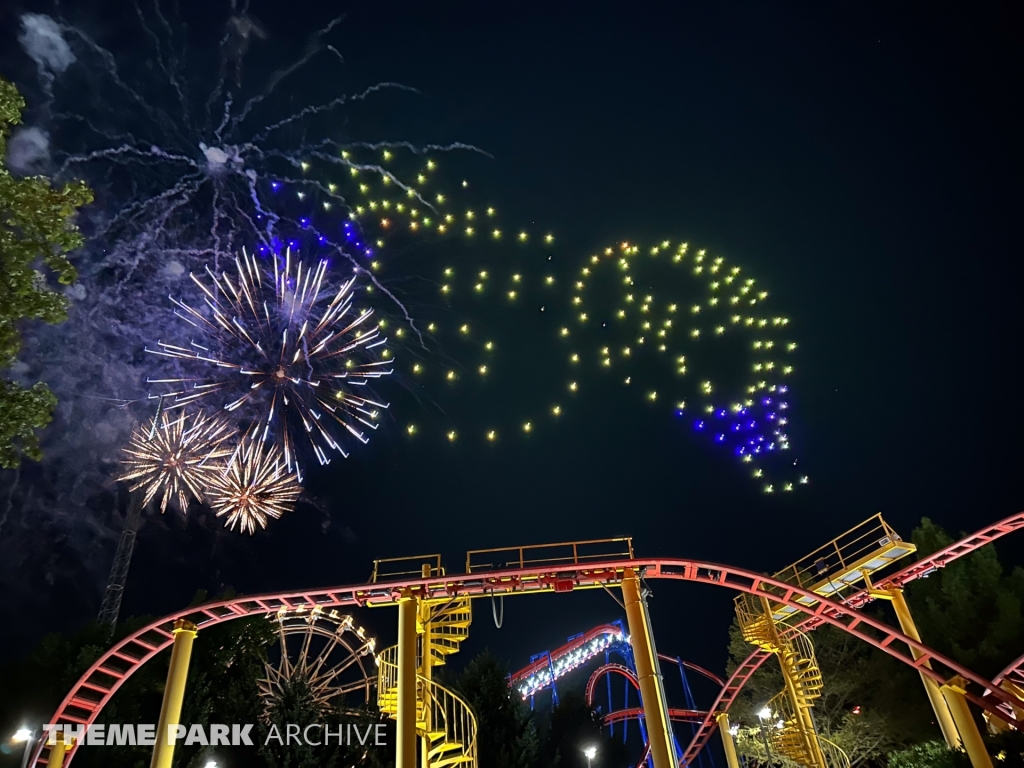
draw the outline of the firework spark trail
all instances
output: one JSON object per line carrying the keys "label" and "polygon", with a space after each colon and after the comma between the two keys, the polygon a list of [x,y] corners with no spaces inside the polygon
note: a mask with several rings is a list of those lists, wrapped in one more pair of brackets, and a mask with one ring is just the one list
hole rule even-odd
{"label": "firework spark trail", "polygon": [[240,444],[225,467],[213,474],[210,482],[203,495],[218,517],[226,517],[225,524],[230,530],[237,527],[240,532],[254,534],[258,528],[265,528],[271,519],[278,519],[293,509],[301,493],[301,488],[295,475],[287,470],[282,462],[280,449],[276,445],[247,436]]}
{"label": "firework spark trail", "polygon": [[345,105],[351,102],[364,100],[373,94],[389,89],[393,89],[418,95],[421,93],[418,89],[395,82],[382,82],[368,87],[360,93],[343,95],[324,104],[307,106],[295,113],[275,123],[269,125],[253,136],[252,142],[256,144],[268,138],[270,133],[283,127],[308,117],[323,113]]}
{"label": "firework spark trail", "polygon": [[344,19],[344,15],[332,20],[323,28],[312,35],[309,41],[309,50],[303,57],[289,66],[279,70],[272,75],[263,93],[250,99],[244,106],[241,112],[235,120],[235,126],[240,125],[257,105],[272,94],[280,82],[303,67],[323,49],[313,44],[327,34],[339,23]]}
{"label": "firework spark trail", "polygon": [[219,398],[218,407],[249,414],[250,432],[263,438],[272,437],[281,444],[286,467],[301,472],[299,443],[307,443],[321,464],[330,463],[329,451],[348,455],[330,427],[334,423],[363,444],[369,440],[358,424],[376,430],[376,409],[386,409],[388,405],[357,394],[352,390],[392,372],[387,350],[375,351],[386,343],[378,325],[371,325],[373,310],[355,311],[354,296],[355,275],[335,289],[328,284],[328,263],[322,259],[314,269],[294,261],[288,249],[281,267],[275,257],[273,274],[266,272],[256,257],[245,252],[236,261],[235,277],[207,270],[208,283],[193,274],[191,279],[203,296],[205,310],[173,298],[177,316],[200,334],[201,342],[193,338],[187,345],[158,342],[154,354],[186,362],[192,373],[188,376],[151,378],[150,384],[170,385],[168,409]]}
{"label": "firework spark trail", "polygon": [[143,425],[134,431],[128,445],[125,449],[124,469],[116,479],[128,482],[131,492],[143,491],[143,507],[161,493],[160,511],[164,514],[170,500],[175,500],[181,513],[187,512],[189,497],[202,499],[205,490],[222,470],[217,465],[218,461],[229,456],[232,451],[225,445],[235,434],[233,426],[223,417],[209,417],[197,412],[191,419],[183,409],[173,420],[164,409],[147,425]]}

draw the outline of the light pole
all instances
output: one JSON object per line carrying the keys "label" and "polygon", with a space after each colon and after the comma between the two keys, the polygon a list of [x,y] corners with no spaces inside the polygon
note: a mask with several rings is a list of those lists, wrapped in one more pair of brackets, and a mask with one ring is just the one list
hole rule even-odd
{"label": "light pole", "polygon": [[591,768],[592,760],[596,756],[597,750],[595,746],[589,746],[584,748],[583,752],[586,757],[588,761],[588,768]]}
{"label": "light pole", "polygon": [[34,731],[24,727],[16,731],[12,738],[13,743],[18,743],[25,742],[25,748],[21,764],[21,768],[27,767],[34,740]]}
{"label": "light pole", "polygon": [[760,721],[760,727],[759,729],[766,752],[766,761],[769,765],[772,763],[770,746],[765,729],[765,723],[771,718],[772,713],[769,707],[765,705],[757,714]]}

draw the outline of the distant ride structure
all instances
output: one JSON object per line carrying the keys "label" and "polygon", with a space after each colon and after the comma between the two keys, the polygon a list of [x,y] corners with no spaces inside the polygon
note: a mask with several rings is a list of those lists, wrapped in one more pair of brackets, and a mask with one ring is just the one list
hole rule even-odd
{"label": "distant ride structure", "polygon": [[[809,670],[808,656],[787,649],[799,635],[827,623],[914,668],[937,685],[974,768],[991,766],[968,707],[971,703],[1008,728],[1020,728],[1021,699],[924,644],[911,625],[898,631],[858,608],[1024,525],[1024,512],[986,528],[889,576],[875,572],[913,550],[890,534],[859,550],[838,545],[840,570],[814,574],[834,583],[826,590],[819,579],[808,584],[696,559],[636,557],[629,537],[469,551],[463,574],[447,574],[438,555],[377,561],[370,583],[227,599],[188,608],[139,628],[103,654],[71,689],[50,721],[67,729],[55,743],[37,745],[30,765],[69,765],[80,743],[76,740],[130,675],[165,649],[172,651],[158,734],[179,722],[192,643],[200,630],[238,617],[271,616],[280,611],[322,611],[347,607],[398,607],[399,643],[377,655],[379,709],[397,721],[397,768],[478,766],[474,714],[463,700],[431,679],[431,668],[440,664],[468,637],[472,599],[534,594],[565,594],[581,589],[621,589],[654,768],[688,766],[718,726],[730,768],[739,766],[728,722],[728,706],[756,668],[770,655],[785,656],[792,670]],[[743,606],[751,606],[746,632],[758,647],[728,680],[681,759],[677,760],[671,721],[642,582],[656,578],[716,585],[740,592]],[[812,745],[802,756],[810,767],[835,765],[815,732],[820,758]],[[174,744],[158,741],[151,768],[170,768]],[[813,698],[792,691],[792,679],[787,681],[787,700],[806,711]],[[789,731],[801,729],[801,712],[784,713],[781,698],[776,707],[794,721]],[[884,524],[878,515],[861,526]],[[868,542],[869,538],[857,534],[852,540]],[[860,579],[866,587],[853,590]]]}
{"label": "distant ride structure", "polygon": [[[592,670],[587,680],[585,694],[587,704],[603,712],[602,722],[614,737],[616,724],[622,724],[621,733],[623,743],[627,742],[629,722],[636,720],[643,747],[642,765],[650,763],[649,744],[638,680],[629,634],[621,619],[596,627],[567,639],[566,643],[552,651],[545,651],[531,656],[529,665],[509,675],[510,686],[534,707],[536,694],[550,690],[553,704],[558,704],[558,681],[570,674],[603,657],[603,663]],[[696,735],[696,727],[707,713],[697,709],[687,674],[688,669],[708,679],[719,689],[726,683],[719,677],[698,665],[658,652],[659,661],[678,668],[686,708],[669,708],[669,720],[674,723],[688,723],[691,729],[690,737]],[[612,677],[622,677],[624,685],[620,708],[615,706]],[[598,687],[603,679],[606,704],[598,704]],[[672,733],[677,758],[682,755],[678,734]],[[631,695],[637,699],[637,706],[630,706]],[[698,754],[698,765],[703,765],[703,756]],[[708,754],[711,767],[715,764]]]}

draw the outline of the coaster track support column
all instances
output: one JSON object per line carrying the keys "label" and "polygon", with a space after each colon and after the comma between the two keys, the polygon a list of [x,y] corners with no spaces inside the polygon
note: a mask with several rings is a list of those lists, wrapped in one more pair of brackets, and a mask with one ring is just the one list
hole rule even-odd
{"label": "coaster track support column", "polygon": [[623,593],[625,610],[633,648],[649,741],[655,768],[676,768],[677,763],[664,692],[664,688],[654,644],[645,598],[641,591],[640,579],[636,571],[627,568],[624,572],[621,586]]}
{"label": "coaster track support column", "polygon": [[[923,673],[919,672],[926,693],[947,746],[953,750],[960,749],[961,737],[946,701],[937,682]],[[902,588],[881,589],[873,588],[868,580],[869,594],[877,598],[890,601],[896,614],[902,632],[912,639],[922,643],[921,637],[917,628]],[[923,654],[912,646],[911,653],[915,661]],[[931,670],[930,662],[926,661],[921,665]]]}
{"label": "coaster track support column", "polygon": [[417,617],[418,600],[410,591],[406,590],[398,600],[399,624],[398,632],[397,729],[396,768],[416,768],[417,746],[416,720],[417,716]]}
{"label": "coaster track support column", "polygon": [[176,740],[168,730],[180,724],[181,713],[193,643],[199,628],[190,621],[180,619],[174,623],[173,633],[174,637],[168,674],[157,729],[151,764],[151,768],[171,768]]}

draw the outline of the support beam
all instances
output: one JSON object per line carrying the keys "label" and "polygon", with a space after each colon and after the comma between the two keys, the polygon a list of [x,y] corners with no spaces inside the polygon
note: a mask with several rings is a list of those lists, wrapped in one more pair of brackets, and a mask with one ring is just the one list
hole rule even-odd
{"label": "support beam", "polygon": [[732,733],[730,729],[729,717],[727,712],[720,712],[716,716],[719,731],[721,735],[728,768],[739,768],[739,762]]}
{"label": "support beam", "polygon": [[941,687],[941,691],[960,735],[962,746],[971,761],[973,768],[994,768],[991,759],[986,749],[979,729],[969,709],[966,699],[963,695],[966,691],[966,682],[962,677],[956,676],[949,680],[947,684]]}
{"label": "support beam", "polygon": [[151,764],[151,768],[171,768],[175,746],[174,730],[179,724],[192,648],[198,629],[196,625],[184,619],[180,619],[175,622],[172,632],[174,637],[168,674],[157,729]]}
{"label": "support beam", "polygon": [[656,654],[645,600],[642,594],[639,577],[633,569],[627,568],[623,573],[621,586],[634,655],[650,745],[655,768],[675,768],[677,763],[664,692],[664,687]]}
{"label": "support beam", "polygon": [[[423,706],[423,735],[420,739],[421,746],[420,753],[421,768],[429,768],[430,732],[432,728],[431,718],[432,714],[428,701],[427,693],[432,677],[432,656],[430,623],[431,615],[431,605],[425,601],[420,601],[418,607],[417,630],[420,646],[420,656],[419,675],[424,682],[425,692]],[[433,575],[430,563],[424,563],[421,568],[421,578],[428,579]]]}
{"label": "support beam", "polygon": [[[921,679],[947,746],[951,749],[959,749],[961,739],[948,706],[937,682],[919,671]],[[921,638],[901,588],[885,590],[891,601],[903,634],[921,643]],[[911,648],[911,653],[915,660],[922,655],[917,649]],[[926,661],[921,665],[931,669],[930,661]]]}
{"label": "support beam", "polygon": [[397,736],[396,768],[416,768],[417,744],[416,726],[417,710],[417,600],[411,592],[404,590],[398,601],[399,622],[398,635],[398,647]]}
{"label": "support beam", "polygon": [[47,760],[47,768],[63,768],[65,757],[67,750],[72,744],[72,739],[66,740],[62,731],[58,730],[54,732],[55,742],[50,748],[49,754]]}

